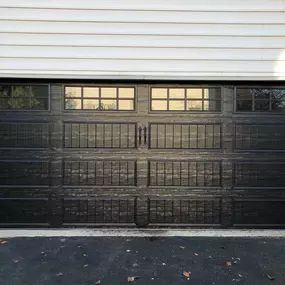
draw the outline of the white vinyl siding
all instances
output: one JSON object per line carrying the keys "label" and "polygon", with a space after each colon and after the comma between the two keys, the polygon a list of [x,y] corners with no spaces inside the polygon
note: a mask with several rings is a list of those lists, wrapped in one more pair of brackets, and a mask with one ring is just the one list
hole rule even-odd
{"label": "white vinyl siding", "polygon": [[89,1],[61,0],[46,1],[30,0],[0,0],[0,77],[80,78],[175,79],[193,79],[210,80],[220,79],[263,80],[267,79],[276,80],[285,79],[285,2],[281,0],[250,0],[246,1],[236,0],[202,0],[198,1],[190,0],[154,0],[150,1],[122,0]]}

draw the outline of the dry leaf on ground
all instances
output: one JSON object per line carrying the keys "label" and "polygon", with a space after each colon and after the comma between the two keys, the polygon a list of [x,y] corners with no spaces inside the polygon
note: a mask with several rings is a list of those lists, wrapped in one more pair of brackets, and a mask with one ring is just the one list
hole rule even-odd
{"label": "dry leaf on ground", "polygon": [[190,278],[191,274],[192,273],[188,271],[184,271],[183,274],[186,278]]}
{"label": "dry leaf on ground", "polygon": [[137,279],[139,278],[135,276],[132,277],[128,277],[127,280],[129,282],[133,282]]}
{"label": "dry leaf on ground", "polygon": [[7,244],[9,242],[7,241],[1,241],[0,243],[3,244]]}
{"label": "dry leaf on ground", "polygon": [[194,253],[195,256],[199,256],[199,254],[198,253]]}
{"label": "dry leaf on ground", "polygon": [[100,285],[101,283],[101,281],[99,280],[94,284],[96,285]]}
{"label": "dry leaf on ground", "polygon": [[182,249],[186,248],[184,246],[180,246],[181,250]]}
{"label": "dry leaf on ground", "polygon": [[226,262],[226,266],[231,267],[232,266],[232,262],[228,261]]}
{"label": "dry leaf on ground", "polygon": [[268,274],[265,275],[272,281],[276,280],[275,279],[275,277]]}

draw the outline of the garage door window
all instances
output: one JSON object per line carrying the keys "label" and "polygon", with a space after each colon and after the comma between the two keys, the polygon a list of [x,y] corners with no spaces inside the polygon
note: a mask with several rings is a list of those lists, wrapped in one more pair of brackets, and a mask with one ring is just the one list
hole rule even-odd
{"label": "garage door window", "polygon": [[211,112],[221,112],[221,88],[151,88],[151,111],[181,111],[198,112],[202,111]]}
{"label": "garage door window", "polygon": [[106,87],[83,87],[65,86],[65,110],[83,110],[106,111],[131,111],[135,110],[135,92],[134,88],[128,88]]}
{"label": "garage door window", "polygon": [[0,109],[22,109],[45,110],[49,110],[49,87],[46,85],[37,85],[33,86],[27,85],[2,85],[0,88]]}
{"label": "garage door window", "polygon": [[285,89],[277,88],[236,88],[236,111],[239,112],[285,112]]}

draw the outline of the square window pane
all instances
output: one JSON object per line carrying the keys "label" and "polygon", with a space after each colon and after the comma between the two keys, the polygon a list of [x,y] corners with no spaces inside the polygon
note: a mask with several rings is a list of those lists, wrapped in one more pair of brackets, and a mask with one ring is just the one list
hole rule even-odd
{"label": "square window pane", "polygon": [[252,111],[252,100],[238,100],[236,103],[236,110],[239,111]]}
{"label": "square window pane", "polygon": [[259,100],[260,99],[268,100],[270,99],[270,95],[271,91],[270,89],[264,89],[258,88],[260,89],[251,89],[251,91],[253,94],[254,98]]}
{"label": "square window pane", "polygon": [[0,109],[5,109],[9,108],[9,103],[8,105],[9,99],[7,98],[0,98]]}
{"label": "square window pane", "polygon": [[36,99],[32,99],[31,102],[31,109],[46,110],[48,110],[49,106],[48,105],[48,98],[38,98]]}
{"label": "square window pane", "polygon": [[151,91],[152,98],[157,99],[167,99],[167,89],[165,88],[152,88]]}
{"label": "square window pane", "polygon": [[32,99],[33,97],[38,98],[48,98],[49,96],[49,87],[45,85],[38,85],[34,86],[31,86],[31,95]]}
{"label": "square window pane", "polygon": [[83,97],[86,98],[91,97],[95,98],[99,98],[99,88],[85,87],[83,89]]}
{"label": "square window pane", "polygon": [[285,110],[285,101],[279,101],[276,100],[272,101],[272,111],[275,112],[273,111],[277,112],[275,111],[280,112],[284,112]]}
{"label": "square window pane", "polygon": [[152,110],[158,110],[156,111],[163,110],[167,110],[167,101],[165,100],[153,100],[152,103]]}
{"label": "square window pane", "polygon": [[99,110],[99,99],[87,99],[83,100],[83,109],[98,110]]}
{"label": "square window pane", "polygon": [[101,88],[101,97],[104,98],[116,98],[117,96],[117,89],[115,88]]}
{"label": "square window pane", "polygon": [[255,100],[255,110],[258,111],[269,111],[269,102],[270,104],[269,100]]}
{"label": "square window pane", "polygon": [[65,87],[65,97],[74,97],[81,98],[81,92],[82,88],[80,87]]}
{"label": "square window pane", "polygon": [[187,89],[187,98],[190,99],[202,99],[203,97],[203,89],[201,88],[191,88]]}
{"label": "square window pane", "polygon": [[248,88],[237,88],[236,91],[236,96],[237,100],[246,100],[248,101],[253,100],[253,94],[254,94],[252,89]]}
{"label": "square window pane", "polygon": [[192,111],[202,111],[203,109],[202,100],[188,100],[187,103],[187,110]]}
{"label": "square window pane", "polygon": [[[21,97],[15,98],[15,97],[11,99],[10,98],[9,103],[10,107],[13,108],[17,109],[20,108],[27,109],[31,108],[31,101],[29,97]],[[35,106],[35,103],[34,104]]]}
{"label": "square window pane", "polygon": [[100,110],[117,110],[117,101],[115,100],[101,100],[99,107]]}
{"label": "square window pane", "polygon": [[184,101],[180,100],[176,100],[174,101],[170,100],[169,103],[169,110],[173,111],[175,110],[179,110],[184,111],[185,109],[185,101],[183,100]]}
{"label": "square window pane", "polygon": [[281,89],[281,88],[279,89],[271,89],[271,95],[272,101],[275,100],[280,100],[285,101],[285,89]]}
{"label": "square window pane", "polygon": [[9,95],[9,87],[7,86],[0,86],[0,97],[8,97]]}
{"label": "square window pane", "polygon": [[29,86],[12,86],[12,97],[18,97],[19,99],[22,98],[30,98],[31,94],[31,87]]}
{"label": "square window pane", "polygon": [[204,99],[213,100],[221,100],[221,88],[204,88]]}
{"label": "square window pane", "polygon": [[172,99],[184,99],[185,97],[185,89],[180,89],[177,88],[173,89],[169,89],[169,98]]}
{"label": "square window pane", "polygon": [[69,99],[65,99],[65,109],[82,109],[81,103],[81,99],[75,99],[67,98]]}
{"label": "square window pane", "polygon": [[133,99],[134,97],[134,88],[119,88],[119,98],[128,98]]}
{"label": "square window pane", "polygon": [[216,111],[221,111],[221,101],[208,100],[204,100],[204,109],[202,110],[207,111],[213,111],[218,112]]}
{"label": "square window pane", "polygon": [[119,100],[118,103],[119,104],[118,109],[121,110],[134,110],[134,101],[132,100]]}

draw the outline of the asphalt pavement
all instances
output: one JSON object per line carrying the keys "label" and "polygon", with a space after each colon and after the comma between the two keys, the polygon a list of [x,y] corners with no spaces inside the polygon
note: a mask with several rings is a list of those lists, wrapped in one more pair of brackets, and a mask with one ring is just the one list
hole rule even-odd
{"label": "asphalt pavement", "polygon": [[0,285],[7,285],[109,285],[121,285],[125,284],[144,285],[177,285],[181,284],[210,285],[246,284],[248,285],[285,284],[285,238],[220,238],[198,237],[189,238],[185,237],[82,237],[74,238],[58,237],[51,238],[5,238],[0,240]]}

